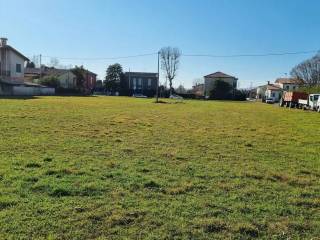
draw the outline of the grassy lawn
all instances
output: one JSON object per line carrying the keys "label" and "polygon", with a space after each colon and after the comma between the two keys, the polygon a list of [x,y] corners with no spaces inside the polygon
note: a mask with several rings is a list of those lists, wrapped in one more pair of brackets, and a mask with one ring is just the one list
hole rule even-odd
{"label": "grassy lawn", "polygon": [[112,97],[45,97],[30,99],[0,99],[0,239],[252,239],[320,239],[320,113],[284,109],[269,105],[254,103],[187,101],[183,103],[154,104],[152,100]]}

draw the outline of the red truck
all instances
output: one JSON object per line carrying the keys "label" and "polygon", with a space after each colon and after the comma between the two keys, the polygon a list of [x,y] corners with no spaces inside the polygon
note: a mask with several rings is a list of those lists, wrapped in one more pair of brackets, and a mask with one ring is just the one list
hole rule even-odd
{"label": "red truck", "polygon": [[283,94],[279,104],[282,107],[286,107],[295,108],[299,107],[299,100],[307,100],[308,98],[308,94],[303,92],[284,92],[284,94]]}

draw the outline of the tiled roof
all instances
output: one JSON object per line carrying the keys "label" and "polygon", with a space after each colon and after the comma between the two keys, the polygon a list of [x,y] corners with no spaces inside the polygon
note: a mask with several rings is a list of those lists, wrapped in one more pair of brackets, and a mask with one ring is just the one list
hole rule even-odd
{"label": "tiled roof", "polygon": [[267,90],[277,91],[281,91],[283,90],[279,87],[275,85],[271,84],[270,83],[267,87]]}
{"label": "tiled roof", "polygon": [[[60,75],[68,72],[71,70],[63,69],[50,68],[44,67],[46,68],[42,68],[42,74],[49,75]],[[40,68],[25,68],[25,74],[40,74]]]}
{"label": "tiled roof", "polygon": [[229,75],[219,71],[214,73],[204,76],[206,77],[204,78],[236,78],[233,76]]}
{"label": "tiled roof", "polygon": [[304,81],[300,79],[294,78],[278,78],[275,82],[275,83],[284,84],[304,84]]}

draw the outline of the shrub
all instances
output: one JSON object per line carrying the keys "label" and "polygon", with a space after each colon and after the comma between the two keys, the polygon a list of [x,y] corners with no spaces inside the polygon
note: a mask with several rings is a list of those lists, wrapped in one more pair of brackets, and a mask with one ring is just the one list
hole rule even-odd
{"label": "shrub", "polygon": [[46,76],[48,77],[44,77],[39,80],[39,83],[42,85],[55,88],[58,88],[60,84],[58,78],[54,76]]}
{"label": "shrub", "polygon": [[247,95],[248,97],[248,92],[245,90],[235,90],[235,91],[234,95],[233,100],[240,101],[246,101]]}
{"label": "shrub", "polygon": [[220,80],[216,80],[213,85],[213,89],[210,92],[210,99],[218,100],[222,100],[231,99],[232,97],[232,86],[228,83],[224,81]]}

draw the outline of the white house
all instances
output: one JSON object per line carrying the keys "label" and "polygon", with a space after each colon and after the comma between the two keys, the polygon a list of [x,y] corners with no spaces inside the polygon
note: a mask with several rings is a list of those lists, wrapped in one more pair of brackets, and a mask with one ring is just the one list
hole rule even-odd
{"label": "white house", "polygon": [[226,74],[222,72],[217,72],[204,76],[204,93],[206,97],[209,97],[212,90],[215,82],[219,80],[229,83],[232,88],[232,91],[236,90],[237,86],[237,82],[238,80],[236,77]]}
{"label": "white house", "polygon": [[263,86],[258,86],[256,90],[256,98],[259,99],[265,99],[265,96],[267,88],[268,85],[261,85]]}
{"label": "white house", "polygon": [[278,86],[274,84],[268,84],[266,88],[265,96],[266,100],[267,98],[271,98],[276,102],[278,102],[280,99],[282,95],[283,90]]}
{"label": "white house", "polygon": [[7,39],[5,38],[0,38],[0,78],[6,80],[20,81],[23,82],[24,76],[24,68],[26,61],[29,61],[29,59],[21,53],[9,45],[7,43]]}
{"label": "white house", "polygon": [[8,38],[0,38],[0,95],[52,95],[56,92],[54,88],[50,88],[36,84],[24,82],[25,64],[29,59],[21,53],[14,48],[7,44]]}

